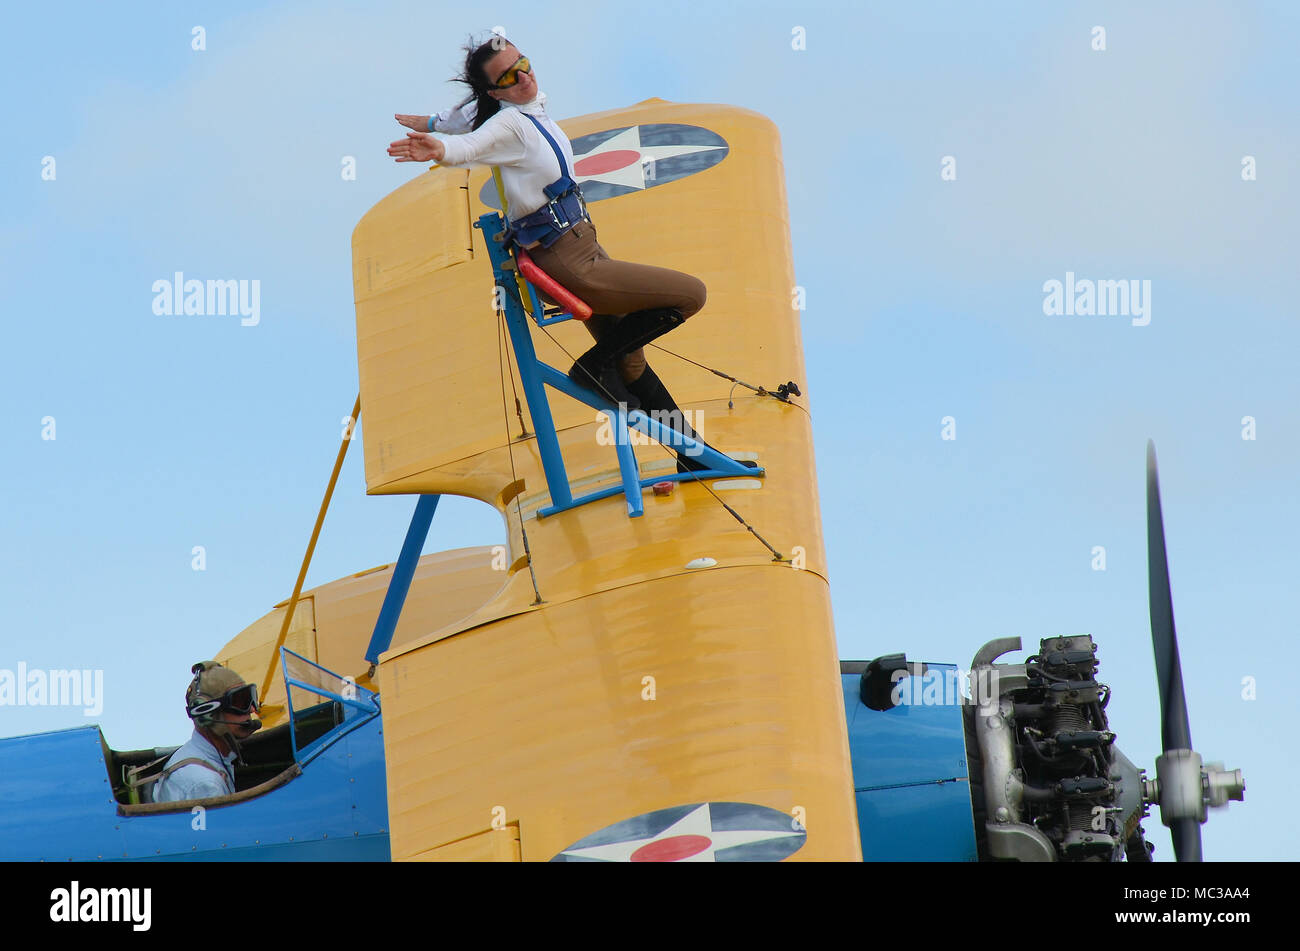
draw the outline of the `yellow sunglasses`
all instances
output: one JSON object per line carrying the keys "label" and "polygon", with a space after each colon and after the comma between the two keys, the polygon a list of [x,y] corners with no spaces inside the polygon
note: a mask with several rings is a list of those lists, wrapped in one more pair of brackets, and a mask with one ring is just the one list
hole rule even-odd
{"label": "yellow sunglasses", "polygon": [[531,66],[527,57],[522,56],[509,68],[504,72],[494,85],[497,88],[507,88],[514,85],[518,82],[518,75],[520,72],[531,73]]}

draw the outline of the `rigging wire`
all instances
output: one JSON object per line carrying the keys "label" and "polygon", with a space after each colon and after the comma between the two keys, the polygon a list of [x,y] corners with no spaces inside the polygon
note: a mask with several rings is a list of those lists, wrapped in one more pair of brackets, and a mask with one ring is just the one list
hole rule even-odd
{"label": "rigging wire", "polygon": [[[519,498],[522,493],[517,490],[514,499],[524,548],[525,556],[535,594],[534,606],[544,603],[539,591]],[[518,482],[515,464],[513,457],[513,441],[510,433],[508,409],[505,392],[505,374],[501,374],[501,389],[503,400],[503,417],[506,433],[506,446],[510,462],[512,481],[512,486]],[[503,356],[503,342],[506,330],[504,309],[497,309],[499,331],[498,338],[498,354],[499,372]],[[511,364],[507,353],[504,357],[507,367]],[[520,406],[516,395],[516,408]],[[521,429],[523,423],[520,413]]]}
{"label": "rigging wire", "polygon": [[[513,374],[513,363],[508,357],[505,362],[509,376],[516,412],[521,428],[521,432],[518,438],[527,438],[532,434],[528,432],[522,413],[522,406],[515,387],[515,382]],[[507,330],[503,319],[499,319],[498,328],[499,358],[501,351],[501,341],[506,338]],[[499,311],[499,318],[503,318],[503,313]]]}
{"label": "rigging wire", "polygon": [[[769,543],[745,518],[718,496],[711,486],[701,479],[696,471],[688,468],[686,473],[730,514],[752,534],[766,549],[773,553],[773,561],[782,562],[790,561]],[[577,360],[567,350],[550,332],[545,325],[537,325],[556,346],[571,360]],[[671,458],[677,458],[677,452],[652,439]],[[618,403],[611,394],[597,380],[597,385],[611,402]],[[776,395],[760,388],[750,387],[756,391],[774,396]],[[726,375],[699,364],[695,364],[722,376]],[[731,377],[726,377],[734,382],[749,386]],[[696,362],[683,357],[688,362]]]}
{"label": "rigging wire", "polygon": [[669,350],[658,344],[647,344],[664,353],[678,358],[733,383],[728,402],[728,409],[734,409],[734,403],[731,396],[734,392],[735,386],[743,386],[753,391],[760,396],[768,396],[789,403],[789,395],[802,396],[798,386],[792,381],[778,386],[775,391],[771,391],[761,385],[757,386],[744,381],[723,371],[705,365],[685,356]]}

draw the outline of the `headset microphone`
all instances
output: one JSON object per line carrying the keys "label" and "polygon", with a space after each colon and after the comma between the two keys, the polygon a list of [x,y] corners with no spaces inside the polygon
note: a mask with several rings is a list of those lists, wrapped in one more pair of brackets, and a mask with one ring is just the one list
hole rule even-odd
{"label": "headset microphone", "polygon": [[263,725],[259,718],[251,718],[247,720],[242,720],[212,719],[210,722],[214,724],[222,724],[233,727],[242,728],[249,734],[261,729]]}

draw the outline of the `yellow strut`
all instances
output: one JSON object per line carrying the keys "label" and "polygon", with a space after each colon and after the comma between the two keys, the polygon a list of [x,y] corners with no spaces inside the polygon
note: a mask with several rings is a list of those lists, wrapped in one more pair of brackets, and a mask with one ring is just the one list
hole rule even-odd
{"label": "yellow strut", "polygon": [[279,650],[285,642],[306,575],[341,468],[360,416],[360,395],[358,394],[350,417],[352,421],[340,446],[333,469],[297,579],[278,637],[274,646],[265,676],[259,691],[259,698],[266,698],[279,658]]}

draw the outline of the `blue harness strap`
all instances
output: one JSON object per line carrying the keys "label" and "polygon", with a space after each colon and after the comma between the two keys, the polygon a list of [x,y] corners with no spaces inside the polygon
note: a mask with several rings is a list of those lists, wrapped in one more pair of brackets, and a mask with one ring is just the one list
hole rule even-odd
{"label": "blue harness strap", "polygon": [[576,184],[571,177],[563,154],[555,140],[535,116],[524,113],[546,140],[555,155],[562,176],[544,189],[550,199],[554,199],[558,197]]}
{"label": "blue harness strap", "polygon": [[575,223],[588,217],[580,186],[571,176],[564,156],[556,141],[535,116],[523,113],[535,126],[550,146],[556,157],[561,173],[560,177],[542,189],[550,201],[539,209],[510,223],[505,240],[525,246],[539,240],[543,247],[549,247]]}

